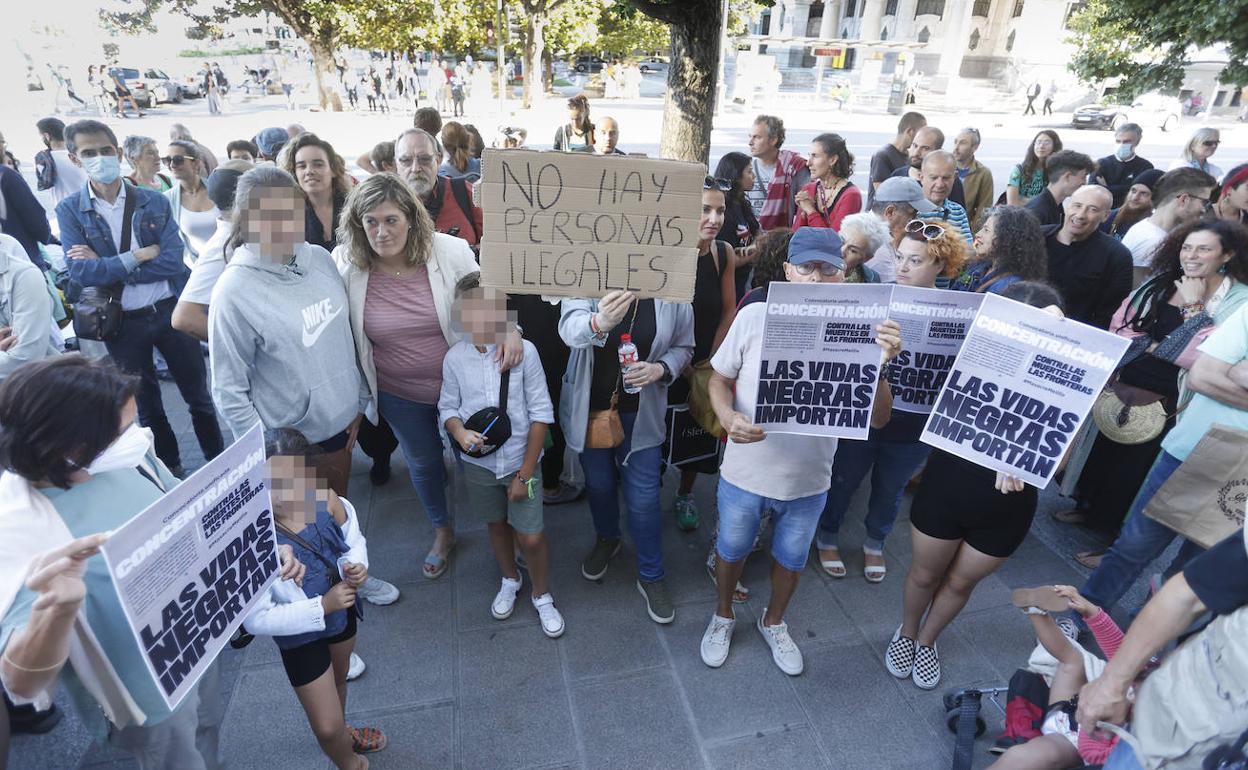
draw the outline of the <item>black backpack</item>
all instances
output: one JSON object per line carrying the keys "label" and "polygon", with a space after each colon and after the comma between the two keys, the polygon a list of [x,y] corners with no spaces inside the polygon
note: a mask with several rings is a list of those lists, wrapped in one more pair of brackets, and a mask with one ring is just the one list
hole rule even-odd
{"label": "black backpack", "polygon": [[57,171],[51,149],[45,149],[38,152],[34,159],[37,183],[37,189],[42,190],[52,189],[55,185],[57,178]]}

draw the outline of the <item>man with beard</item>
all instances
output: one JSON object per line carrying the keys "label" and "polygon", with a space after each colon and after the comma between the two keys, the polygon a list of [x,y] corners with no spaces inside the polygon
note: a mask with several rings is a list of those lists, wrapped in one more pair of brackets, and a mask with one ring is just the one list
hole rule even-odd
{"label": "man with beard", "polygon": [[442,147],[436,138],[422,129],[413,127],[404,130],[395,141],[395,160],[398,173],[418,194],[434,222],[437,231],[463,238],[476,252],[483,230],[481,209],[472,203],[472,185],[462,179],[452,179],[438,176],[437,171],[443,157]]}

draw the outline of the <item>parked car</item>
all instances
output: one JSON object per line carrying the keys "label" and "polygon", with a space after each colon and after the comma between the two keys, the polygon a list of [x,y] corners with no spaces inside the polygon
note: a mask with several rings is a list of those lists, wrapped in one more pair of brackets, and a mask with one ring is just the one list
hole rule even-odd
{"label": "parked car", "polygon": [[184,98],[202,98],[204,95],[204,82],[203,73],[198,71],[185,73],[179,80],[179,87]]}
{"label": "parked car", "polygon": [[607,62],[598,56],[592,55],[579,55],[576,59],[574,65],[574,70],[579,73],[596,73],[601,71],[606,66]]}
{"label": "parked car", "polygon": [[121,67],[122,77],[139,105],[144,108],[151,108],[160,103],[175,103],[183,101],[180,85],[159,69],[149,67],[144,69]]}
{"label": "parked car", "polygon": [[653,73],[665,73],[668,71],[669,63],[665,57],[649,57],[641,59],[638,63],[640,71],[644,74]]}
{"label": "parked car", "polygon": [[1183,107],[1177,98],[1154,92],[1142,95],[1129,104],[1115,103],[1111,94],[1100,102],[1077,108],[1072,116],[1071,125],[1077,129],[1094,128],[1116,130],[1125,123],[1133,122],[1145,127],[1157,127],[1164,131],[1171,131],[1178,127]]}

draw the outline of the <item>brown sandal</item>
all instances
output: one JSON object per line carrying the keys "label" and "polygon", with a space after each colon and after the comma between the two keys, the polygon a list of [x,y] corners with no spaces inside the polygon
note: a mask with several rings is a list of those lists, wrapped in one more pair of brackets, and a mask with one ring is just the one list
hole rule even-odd
{"label": "brown sandal", "polygon": [[354,752],[358,754],[368,754],[383,750],[389,744],[386,736],[378,728],[363,727],[359,728],[349,728],[352,739]]}

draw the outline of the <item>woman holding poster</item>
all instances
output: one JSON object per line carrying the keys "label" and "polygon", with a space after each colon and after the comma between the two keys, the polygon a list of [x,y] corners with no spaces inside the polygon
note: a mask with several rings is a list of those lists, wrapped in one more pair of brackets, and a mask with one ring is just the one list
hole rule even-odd
{"label": "woman holding poster", "polygon": [[[871,489],[865,522],[868,537],[863,545],[864,575],[869,582],[878,583],[885,579],[884,541],[893,528],[906,484],[927,457],[931,448],[918,440],[928,415],[894,408],[887,424],[880,428],[873,428],[867,441],[843,441],[838,447],[832,469],[832,479],[816,539],[821,567],[832,578],[843,578],[847,573],[839,548],[839,530],[855,492],[870,471]],[[910,222],[898,249],[896,280],[898,285],[934,289],[938,277],[952,277],[958,275],[967,259],[967,248],[957,229],[945,221],[916,219]]]}
{"label": "woman holding poster", "polygon": [[[1214,220],[1189,223],[1173,230],[1154,253],[1151,266],[1153,275],[1124,301],[1109,327],[1112,332],[1133,340],[1112,384],[1100,398],[1111,398],[1130,410],[1152,410],[1166,416],[1157,420],[1152,437],[1127,443],[1126,437],[1098,433],[1077,485],[1077,508],[1053,514],[1062,523],[1083,524],[1114,533],[1119,527],[1158,454],[1163,439],[1173,424],[1180,401],[1179,383],[1198,356],[1197,348],[1215,328],[1248,301],[1248,256],[1248,233],[1236,223]],[[1081,555],[1080,562],[1095,569],[1101,556],[1094,553]]]}
{"label": "woman holding poster", "polygon": [[[929,690],[938,686],[942,674],[936,643],[941,632],[961,611],[978,583],[996,571],[1026,538],[1038,500],[1037,489],[1016,478],[983,467],[938,449],[931,454],[910,511],[913,556],[903,591],[903,619],[884,652],[887,671],[900,679],[910,678],[918,688]],[[1051,287],[1042,283],[1019,282],[1005,289],[1004,296],[1062,316],[1060,295]]]}

